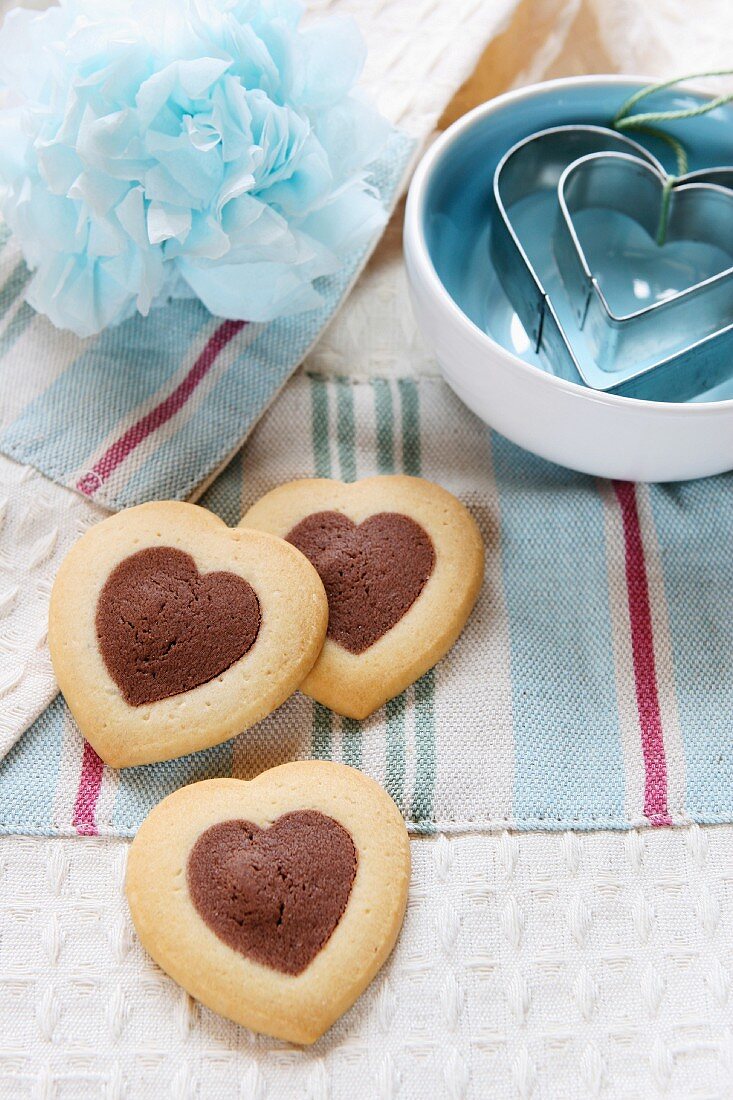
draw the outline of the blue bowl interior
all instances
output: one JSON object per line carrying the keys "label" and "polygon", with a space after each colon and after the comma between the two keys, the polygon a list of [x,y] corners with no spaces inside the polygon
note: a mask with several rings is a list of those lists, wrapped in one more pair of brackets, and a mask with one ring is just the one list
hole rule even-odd
{"label": "blue bowl interior", "polygon": [[[492,188],[494,170],[507,149],[526,136],[548,127],[571,124],[608,125],[623,100],[641,85],[602,83],[543,89],[529,97],[508,104],[486,117],[476,119],[435,162],[426,191],[424,207],[424,230],[427,247],[437,273],[450,296],[475,325],[522,360],[544,369],[531,347],[526,332],[506,296],[491,262],[489,244],[494,210]],[[727,105],[699,118],[665,125],[666,131],[681,139],[689,153],[690,171],[733,164],[733,106]],[[537,263],[538,272],[550,292],[557,275],[550,243],[554,212],[541,207],[541,201],[534,210],[529,207],[522,219],[522,233],[535,235],[533,255],[546,258]],[[704,97],[669,89],[655,94],[647,109],[662,110],[683,110],[704,101]],[[663,143],[630,132],[672,172],[675,167],[670,149]],[[733,373],[726,380],[692,399],[709,401],[733,398]],[[625,293],[624,285],[609,288],[617,296]]]}

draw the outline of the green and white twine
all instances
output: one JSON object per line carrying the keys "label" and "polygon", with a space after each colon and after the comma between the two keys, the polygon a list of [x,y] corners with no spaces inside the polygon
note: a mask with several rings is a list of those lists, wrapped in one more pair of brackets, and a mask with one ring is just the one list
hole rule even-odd
{"label": "green and white twine", "polygon": [[657,92],[691,80],[713,77],[733,75],[733,69],[690,74],[650,85],[632,94],[622,105],[611,122],[613,128],[620,131],[631,130],[659,139],[669,146],[675,154],[677,169],[675,174],[667,174],[663,184],[662,201],[656,243],[661,246],[665,243],[669,217],[671,194],[680,177],[688,172],[688,156],[684,144],[672,135],[659,128],[659,124],[690,119],[704,115],[733,100],[733,92],[721,94],[693,107],[676,110],[643,112],[636,114],[630,113],[640,101]]}

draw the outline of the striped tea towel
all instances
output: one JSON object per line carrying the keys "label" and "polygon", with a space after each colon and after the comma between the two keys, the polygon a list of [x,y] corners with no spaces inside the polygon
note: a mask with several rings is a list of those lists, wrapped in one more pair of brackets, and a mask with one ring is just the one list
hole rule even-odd
{"label": "striped tea towel", "polygon": [[[198,301],[178,301],[85,340],[58,331],[22,300],[29,273],[12,243],[5,243],[0,262],[0,452],[107,507],[117,509],[155,498],[191,498],[234,453],[251,427],[313,345],[341,303],[376,243],[376,238],[335,275],[316,281],[324,303],[319,309],[260,325],[213,318]],[[370,175],[388,210],[394,206],[416,147],[416,141],[394,130]]]}
{"label": "striped tea towel", "polygon": [[457,494],[475,514],[487,544],[486,580],[477,607],[455,649],[433,670],[365,722],[341,719],[298,693],[267,720],[225,745],[177,761],[117,772],[107,768],[84,742],[59,697],[0,764],[0,830],[12,832],[132,834],[157,800],[184,783],[215,775],[249,776],[285,760],[304,757],[337,759],[364,769],[386,786],[414,832],[503,829],[581,829],[733,821],[733,582],[731,477],[655,487],[603,482],[550,465],[489,432],[437,378],[353,381],[298,375],[254,430],[244,448],[201,501],[231,524],[261,495],[285,480],[302,476],[352,478],[397,471],[425,475]]}

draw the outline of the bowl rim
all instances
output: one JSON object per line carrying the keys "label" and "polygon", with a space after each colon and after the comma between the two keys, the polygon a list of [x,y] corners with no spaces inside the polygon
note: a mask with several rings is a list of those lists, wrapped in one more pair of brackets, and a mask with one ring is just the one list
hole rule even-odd
{"label": "bowl rim", "polygon": [[[699,417],[733,410],[733,398],[702,402],[663,402],[605,393],[553,375],[519,358],[475,324],[451,296],[437,273],[425,239],[423,228],[423,213],[427,188],[434,168],[454,142],[482,118],[509,103],[543,94],[549,89],[594,85],[636,86],[657,83],[661,78],[628,74],[591,74],[559,78],[535,83],[505,92],[475,107],[459,118],[435,139],[419,160],[411,181],[407,197],[404,227],[405,251],[417,266],[431,293],[465,331],[469,338],[540,384],[556,386],[573,396],[618,408],[634,407],[649,414],[678,417],[682,414]],[[715,94],[701,88],[692,81],[679,84],[679,90],[710,99]]]}

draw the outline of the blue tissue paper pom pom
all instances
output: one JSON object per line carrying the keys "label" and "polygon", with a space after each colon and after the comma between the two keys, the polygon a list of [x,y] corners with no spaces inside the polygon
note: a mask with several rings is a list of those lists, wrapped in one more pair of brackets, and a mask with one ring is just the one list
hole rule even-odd
{"label": "blue tissue paper pom pom", "polygon": [[313,308],[321,301],[313,280],[338,270],[347,254],[365,244],[384,223],[385,213],[366,171],[386,139],[389,126],[352,88],[363,62],[363,47],[354,23],[338,17],[301,30],[302,7],[288,0],[65,0],[44,12],[11,10],[0,33],[0,78],[4,87],[0,126],[0,178],[2,212],[34,274],[27,291],[28,302],[58,325],[85,336],[176,297],[198,297],[215,315],[258,322]]}

